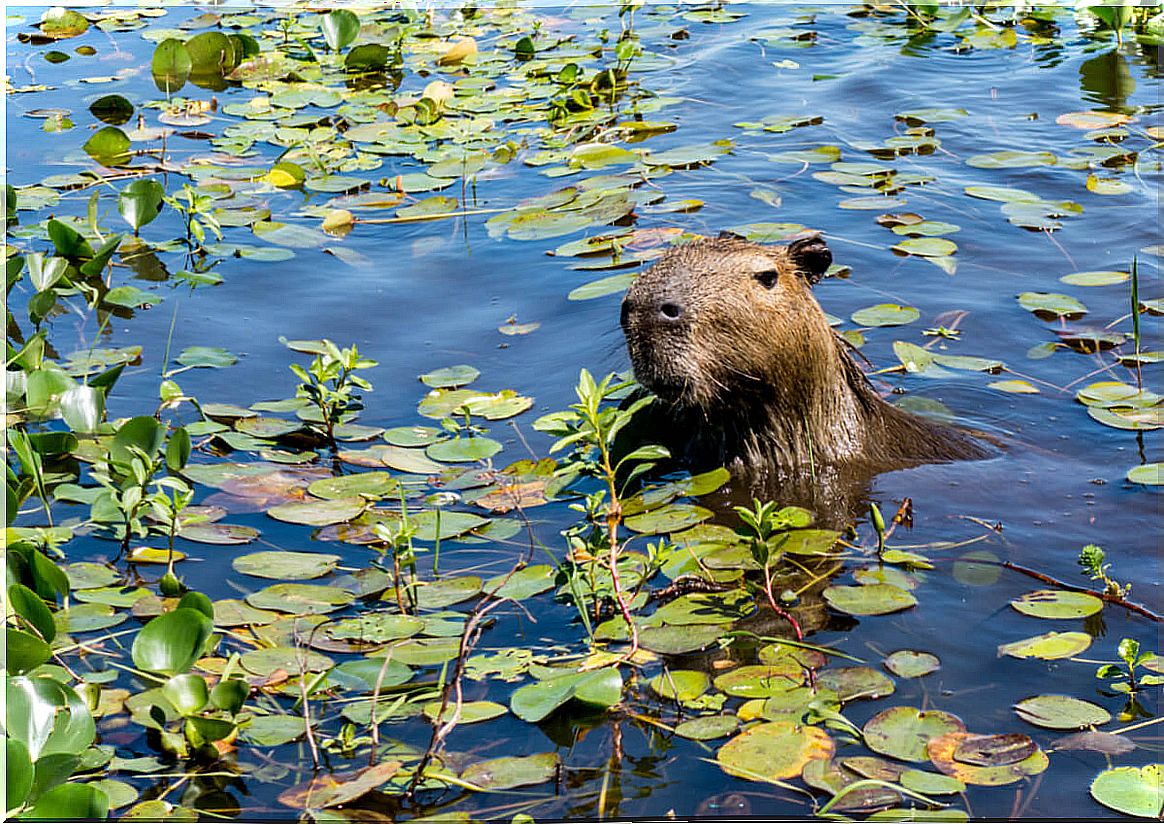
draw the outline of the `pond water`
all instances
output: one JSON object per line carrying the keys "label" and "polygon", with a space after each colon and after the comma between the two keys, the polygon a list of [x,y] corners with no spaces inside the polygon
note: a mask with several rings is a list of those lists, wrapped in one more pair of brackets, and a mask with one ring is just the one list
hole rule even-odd
{"label": "pond water", "polygon": [[[92,194],[104,233],[125,231],[114,194],[143,167],[171,193],[194,181],[223,205],[223,243],[279,250],[276,261],[211,252],[202,260],[223,282],[191,289],[176,273],[194,268],[177,210],[167,206],[140,236],[157,246],[154,258],[124,266],[126,246],[106,275],[159,301],[150,309],[89,310],[82,294],[60,296],[47,340],[61,360],[90,348],[143,347],[107,396],[107,419],[154,414],[162,373],[187,346],[220,347],[239,358],[224,368],[197,368],[171,375],[181,392],[202,402],[243,406],[293,397],[298,381],[287,365],[311,358],[280,342],[329,339],[376,361],[359,424],[381,428],[439,424],[417,412],[428,388],[416,377],[447,366],[470,363],[480,374],[470,388],[532,397],[532,409],[501,421],[473,418],[504,446],[492,465],[546,455],[554,439],[531,425],[538,415],[567,408],[582,367],[598,375],[630,369],[618,325],[621,284],[587,300],[571,292],[599,278],[635,272],[601,256],[546,255],[563,244],[616,231],[634,231],[623,260],[649,257],[681,234],[724,231],[774,243],[806,227],[824,232],[843,277],[827,278],[814,289],[896,401],[932,409],[935,403],[1002,446],[997,458],[881,474],[867,497],[889,517],[909,497],[913,529],[897,528],[889,542],[929,557],[933,570],[896,567],[918,604],[905,611],[866,617],[825,610],[819,590],[854,584],[853,571],[877,566],[858,552],[806,596],[808,640],[881,667],[884,656],[901,649],[932,653],[941,668],[919,678],[894,677],[896,692],[879,700],[853,700],[842,709],[858,729],[889,706],[957,714],[971,732],[1026,734],[1051,755],[1047,772],[1001,786],[936,797],[975,818],[1119,817],[1087,793],[1099,771],[1159,761],[1158,727],[1128,733],[1137,749],[1106,757],[1100,751],[1054,749],[1063,732],[1026,723],[1012,706],[1033,694],[1069,695],[1101,705],[1115,717],[1128,697],[1105,690],[1094,671],[1133,637],[1145,652],[1159,649],[1158,622],[1113,603],[1089,619],[1041,620],[1020,614],[1009,602],[1051,581],[1103,589],[1080,572],[1079,549],[1100,544],[1113,578],[1131,586],[1128,601],[1162,610],[1159,465],[1164,453],[1155,426],[1090,416],[1075,394],[1100,380],[1159,389],[1161,366],[1117,361],[1133,351],[1129,271],[1136,258],[1142,352],[1159,350],[1160,49],[1128,28],[1121,43],[1092,19],[1055,8],[943,11],[914,23],[899,9],[842,5],[644,6],[632,15],[642,53],[629,61],[631,91],[610,103],[623,122],[632,118],[669,123],[638,142],[594,115],[550,132],[534,101],[551,94],[520,79],[536,66],[594,72],[631,19],[615,6],[484,8],[468,22],[448,8],[368,15],[358,44],[389,25],[405,39],[398,89],[351,91],[305,104],[284,97],[275,115],[243,118],[254,83],[188,84],[174,92],[191,102],[216,99],[206,119],[179,120],[165,141],[136,138],[134,148],[160,149],[128,164],[100,165],[81,148],[101,125],[88,106],[104,94],[123,96],[137,108],[123,129],[157,127],[164,107],[149,61],[165,36],[248,31],[265,52],[284,47],[279,22],[328,57],[314,14],[269,9],[167,9],[163,16],[96,8],[82,35],[49,43],[25,42],[44,8],[9,9],[7,182],[18,188],[19,225],[10,227],[10,250],[52,252],[43,221],[85,218]],[[660,700],[645,683],[663,670],[724,666],[714,655],[652,658],[627,680],[620,706],[605,712],[574,702],[535,725],[513,716],[457,726],[443,743],[454,772],[484,758],[557,752],[562,767],[550,781],[484,794],[450,786],[422,790],[413,800],[388,790],[356,805],[401,817],[809,816],[814,809],[798,778],[784,787],[727,775],[714,759],[727,738],[691,741],[669,731],[698,711]],[[111,775],[149,798],[243,818],[295,818],[279,794],[312,776],[308,745],[239,743],[210,776],[175,785],[181,766]],[[184,584],[212,599],[238,599],[279,581],[232,568],[232,558],[260,550],[336,553],[342,572],[367,568],[380,555],[263,511],[287,498],[234,496],[198,482],[194,501],[228,509],[227,521],[262,531],[249,547],[177,541]],[[466,502],[448,508],[498,518],[500,539],[442,540],[439,571],[450,577],[504,575],[538,540],[560,561],[567,550],[561,532],[579,521],[564,493],[527,513],[531,523]],[[548,591],[493,611],[473,654],[516,650],[546,658],[587,653],[586,635],[570,599]],[[464,186],[457,172],[410,192],[390,208],[362,208],[334,193],[250,180],[291,159],[312,175],[312,157],[384,196],[461,145],[492,153],[509,140]],[[392,119],[387,101],[415,102],[437,78],[458,84],[445,124],[492,119],[493,128],[474,139],[429,133],[428,155],[406,145],[411,137],[349,142],[324,119],[346,117],[345,129]],[[625,192],[635,188],[636,206],[571,225],[536,215],[522,228],[501,221],[519,202],[612,174],[598,184]],[[128,572],[110,535],[84,528],[89,506],[57,501],[55,523],[77,526],[59,563],[107,562]],[[1062,660],[999,654],[998,646],[1050,631],[1086,633],[1091,648]],[[96,723],[120,759],[159,755],[157,734],[112,711]],[[905,238],[878,216],[921,214],[957,251],[890,250]],[[394,715],[379,728],[399,749],[427,747],[432,727],[419,713]],[[191,464],[259,461],[272,442],[231,451],[206,428]],[[338,735],[341,709],[367,690],[337,688],[311,702],[321,738]],[[508,703],[514,689],[532,681],[519,669],[512,679],[465,679],[465,700]],[[31,334],[29,275],[9,295],[11,347]],[[309,229],[302,237],[263,233],[242,223],[238,207],[270,209],[271,220]],[[859,324],[853,312],[884,303],[917,308],[905,325]],[[657,155],[689,146],[693,160],[644,163],[639,155],[613,155],[577,147],[598,142]],[[94,170],[111,178],[107,186],[49,179],[59,199],[34,209],[45,178]],[[457,34],[472,34],[479,50],[476,64],[435,63]],[[421,200],[434,213],[468,210],[462,217],[376,224]],[[368,765],[367,744],[327,755],[324,770],[351,770]],[[975,357],[1005,366],[987,371],[925,362],[915,353]],[[1112,731],[1158,715],[1154,688],[1138,692],[1142,713],[1100,727]],[[298,688],[253,699],[267,712],[297,712]],[[346,235],[318,230],[328,211],[347,208],[358,220]],[[1096,354],[1076,351],[1090,333],[1121,333],[1122,345]],[[164,566],[136,565],[119,583],[140,583],[153,594]],[[300,65],[302,82],[343,89],[336,70]],[[1036,579],[1012,568],[957,563],[968,551],[1043,574]],[[851,514],[865,549],[876,545],[864,505]],[[537,31],[535,59],[514,60],[514,42]],[[836,730],[837,758],[872,754]],[[218,656],[252,647],[240,628],[224,638]],[[111,640],[82,667],[129,657]],[[176,426],[202,417],[189,402],[163,414]],[[719,497],[702,500],[722,525],[739,523]],[[362,602],[333,617],[396,607],[392,598]],[[472,99],[475,77],[514,92]],[[30,497],[18,527],[45,524]],[[436,682],[441,663],[416,666],[416,681]],[[108,686],[140,691],[146,682],[124,673]],[[1036,316],[1018,295],[1051,293]],[[1156,474],[1152,484],[1125,479],[1140,464]],[[1140,403],[1141,419],[1159,424],[1159,404]],[[418,556],[423,578],[431,578],[431,541]],[[10,391],[8,424],[20,421],[21,398]],[[1064,294],[1086,306],[1056,319]],[[525,334],[501,334],[513,324],[540,324]],[[914,351],[915,369],[903,371],[899,354]]]}

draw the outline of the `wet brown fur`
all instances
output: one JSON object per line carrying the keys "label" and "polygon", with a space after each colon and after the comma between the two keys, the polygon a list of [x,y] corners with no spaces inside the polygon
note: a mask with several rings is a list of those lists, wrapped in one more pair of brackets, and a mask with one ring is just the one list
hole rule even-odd
{"label": "wet brown fur", "polygon": [[683,457],[776,477],[825,474],[849,468],[877,472],[929,463],[981,458],[989,453],[965,432],[914,416],[883,401],[849,353],[847,344],[833,332],[810,289],[832,261],[825,242],[814,235],[783,246],[764,246],[734,238],[702,239],[668,252],[633,283],[624,300],[622,324],[637,381],[664,401],[667,426]]}

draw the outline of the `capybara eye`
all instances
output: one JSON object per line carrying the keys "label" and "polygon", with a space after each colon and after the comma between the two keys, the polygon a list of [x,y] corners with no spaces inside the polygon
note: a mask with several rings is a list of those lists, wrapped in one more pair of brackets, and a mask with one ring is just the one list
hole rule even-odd
{"label": "capybara eye", "polygon": [[755,272],[754,277],[765,289],[772,289],[776,284],[780,273],[774,269],[756,273]]}

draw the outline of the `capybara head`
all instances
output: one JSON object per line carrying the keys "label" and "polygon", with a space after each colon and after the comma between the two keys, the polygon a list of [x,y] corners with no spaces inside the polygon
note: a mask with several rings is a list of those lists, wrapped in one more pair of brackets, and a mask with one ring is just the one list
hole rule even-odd
{"label": "capybara head", "polygon": [[822,277],[833,259],[827,245],[817,234],[780,246],[766,246],[731,237],[698,240],[667,252],[632,284],[622,304],[621,323],[637,381],[664,401],[676,406],[709,410],[746,398],[781,402],[779,395],[793,392],[820,371],[834,367],[832,334],[824,315],[811,292],[811,286]]}

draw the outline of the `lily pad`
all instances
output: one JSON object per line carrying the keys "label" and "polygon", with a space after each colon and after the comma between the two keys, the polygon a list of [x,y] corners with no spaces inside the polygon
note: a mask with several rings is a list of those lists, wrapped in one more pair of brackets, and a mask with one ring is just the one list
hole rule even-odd
{"label": "lily pad", "polygon": [[1078,300],[1067,295],[1052,293],[1024,292],[1017,296],[1021,306],[1029,311],[1038,315],[1067,318],[1077,318],[1087,313],[1087,307]]}
{"label": "lily pad", "polygon": [[941,257],[953,254],[957,251],[957,246],[954,242],[938,237],[923,237],[921,238],[911,238],[901,241],[892,247],[893,250],[912,255],[926,257]]}
{"label": "lily pad", "polygon": [[[457,724],[468,724],[491,720],[506,714],[509,710],[503,705],[488,701],[468,701],[461,704],[457,720]],[[456,710],[455,704],[451,702],[446,705],[443,715],[440,714],[442,701],[433,701],[424,705],[422,709],[423,714],[431,721],[441,720],[446,721],[451,721]]]}
{"label": "lily pad", "polygon": [[446,578],[426,583],[417,587],[416,594],[418,606],[422,608],[438,608],[461,602],[476,595],[481,591],[482,579],[478,576],[468,575],[452,578]]}
{"label": "lily pad", "polygon": [[826,669],[818,674],[817,681],[820,686],[834,691],[844,703],[863,698],[876,699],[890,695],[895,691],[894,682],[883,673],[870,667],[858,666]]}
{"label": "lily pad", "polygon": [[901,650],[891,654],[885,659],[884,664],[889,671],[902,678],[913,678],[920,677],[940,669],[940,662],[937,656],[930,653],[910,650]]}
{"label": "lily pad", "polygon": [[739,727],[740,722],[737,717],[729,715],[711,715],[689,719],[678,724],[675,728],[675,735],[688,739],[702,741],[712,740],[729,735]]}
{"label": "lily pad", "polygon": [[431,444],[426,449],[427,455],[434,460],[449,462],[473,462],[484,461],[502,450],[502,444],[495,440],[482,436],[455,438]]}
{"label": "lily pad", "polygon": [[1098,613],[1103,607],[1102,600],[1089,594],[1059,590],[1037,590],[1023,595],[1011,601],[1011,606],[1019,612],[1029,616],[1048,619],[1069,619],[1086,617]]}
{"label": "lily pad", "polygon": [[1111,720],[1111,714],[1102,707],[1090,702],[1067,696],[1057,695],[1039,695],[1019,702],[1013,707],[1020,718],[1034,725],[1051,729],[1070,730],[1102,725]]}
{"label": "lily pad", "polygon": [[823,596],[830,606],[839,611],[854,615],[883,615],[909,608],[917,604],[916,598],[909,592],[891,584],[872,584],[859,586],[830,586],[824,590]]}
{"label": "lily pad", "polygon": [[1010,784],[1045,771],[1049,762],[1046,754],[1037,748],[1028,756],[1012,763],[989,766],[980,765],[958,760],[956,753],[962,747],[976,739],[995,738],[994,736],[975,736],[964,731],[953,731],[934,738],[927,744],[927,753],[932,763],[943,773],[953,776],[967,785],[996,786]]}
{"label": "lily pad", "polygon": [[393,495],[399,488],[399,481],[389,473],[380,471],[374,471],[317,480],[308,485],[308,492],[315,497],[330,500],[350,498],[359,495],[378,499]]}
{"label": "lily pad", "polygon": [[280,583],[265,588],[249,595],[245,599],[247,604],[258,609],[266,609],[295,614],[325,614],[349,605],[353,602],[355,596],[337,587],[292,583]]}
{"label": "lily pad", "polygon": [[679,531],[690,527],[711,517],[713,513],[705,508],[697,505],[676,503],[666,505],[655,510],[626,518],[624,522],[627,528],[637,532],[649,534],[661,534]]}
{"label": "lily pad", "polygon": [[471,383],[479,377],[480,371],[470,365],[460,365],[438,369],[420,376],[420,380],[427,385],[434,388],[451,388],[463,386]]}
{"label": "lily pad", "polygon": [[350,521],[362,513],[367,506],[367,501],[362,497],[354,496],[340,499],[294,501],[273,507],[266,512],[271,517],[285,522],[315,526],[322,526]]}
{"label": "lily pad", "polygon": [[920,312],[914,307],[886,303],[858,310],[851,315],[853,322],[861,326],[872,327],[898,326],[910,323],[917,320],[920,316]]}
{"label": "lily pad", "polygon": [[526,566],[513,574],[505,573],[486,580],[481,588],[484,592],[499,598],[511,598],[515,600],[524,600],[553,588],[557,570],[548,564]]}
{"label": "lily pad", "polygon": [[650,680],[649,685],[652,691],[662,698],[670,700],[683,702],[696,698],[706,692],[711,682],[707,674],[703,672],[692,670],[681,670],[677,669],[664,671]]}
{"label": "lily pad", "polygon": [[1138,484],[1158,486],[1164,484],[1164,463],[1151,463],[1143,464],[1130,469],[1126,474],[1127,480]]}
{"label": "lily pad", "polygon": [[460,774],[462,780],[491,791],[541,784],[550,780],[556,775],[560,765],[560,759],[557,753],[550,752],[524,756],[511,756],[483,761],[469,766]]}
{"label": "lily pad", "polygon": [[263,551],[237,557],[232,560],[232,568],[237,572],[258,577],[281,580],[303,580],[321,577],[334,571],[340,559],[339,555],[283,551]]}
{"label": "lily pad", "polygon": [[772,781],[798,777],[810,761],[831,758],[835,749],[833,740],[820,728],[806,725],[802,726],[789,721],[764,722],[746,730],[722,746],[716,754],[716,760],[724,771],[730,775],[757,781]]}
{"label": "lily pad", "polygon": [[919,762],[927,759],[926,743],[937,737],[954,732],[964,733],[966,727],[957,716],[938,710],[920,710],[910,707],[894,707],[879,712],[866,723],[863,729],[866,745],[875,752],[905,761]]}
{"label": "lily pad", "polygon": [[1050,660],[1069,658],[1083,652],[1090,646],[1093,637],[1083,632],[1049,632],[1044,634],[1005,644],[998,646],[998,654],[1019,658],[1037,658]]}
{"label": "lily pad", "polygon": [[1152,763],[1139,768],[1131,766],[1117,767],[1103,771],[1091,782],[1090,793],[1099,803],[1124,814],[1142,818],[1158,819],[1164,810],[1164,764]]}

